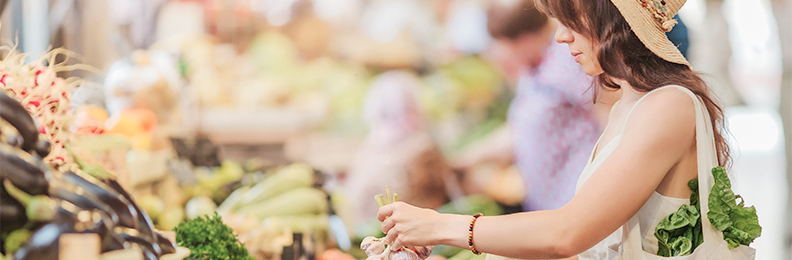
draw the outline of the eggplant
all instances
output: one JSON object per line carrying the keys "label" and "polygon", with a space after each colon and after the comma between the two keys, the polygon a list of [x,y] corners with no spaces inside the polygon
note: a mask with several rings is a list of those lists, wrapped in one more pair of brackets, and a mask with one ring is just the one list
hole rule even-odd
{"label": "eggplant", "polygon": [[[69,224],[71,233],[95,233],[100,235],[101,239],[101,246],[102,252],[124,249],[128,249],[121,240],[114,238],[114,230],[115,226],[111,217],[108,213],[98,209],[80,209],[75,205],[67,201],[60,201],[58,211],[55,218],[52,223],[62,223]],[[84,216],[90,216],[87,218]]]}
{"label": "eggplant", "polygon": [[22,150],[29,151],[33,151],[38,143],[39,132],[34,120],[26,109],[16,100],[0,92],[0,118],[6,121],[10,124],[15,127],[24,140],[21,146]]}
{"label": "eggplant", "polygon": [[157,239],[158,243],[157,243],[162,250],[162,254],[164,255],[174,253],[176,253],[176,246],[175,241],[171,241],[163,236],[163,235],[157,232],[156,233]]}
{"label": "eggplant", "polygon": [[80,209],[87,210],[97,209],[107,214],[109,219],[113,225],[119,224],[119,218],[117,213],[107,205],[97,199],[96,197],[92,196],[86,192],[80,191],[78,187],[73,187],[73,185],[66,183],[53,182],[53,185],[50,186],[50,197],[68,202]]}
{"label": "eggplant", "polygon": [[116,237],[122,240],[131,245],[137,245],[142,251],[142,255],[144,260],[157,260],[161,255],[165,254],[159,244],[151,241],[152,240],[141,235],[141,233],[136,230],[125,228],[116,228]]}
{"label": "eggplant", "polygon": [[12,125],[6,121],[0,118],[0,142],[8,145],[14,147],[21,147],[24,141],[24,139],[19,133],[17,129]]}
{"label": "eggplant", "polygon": [[156,243],[158,242],[158,238],[155,234],[154,226],[153,222],[146,212],[142,210],[129,193],[114,179],[108,179],[101,180],[114,190],[119,193],[128,200],[138,213],[138,226],[136,230],[142,234],[140,236],[151,237],[153,242]]}
{"label": "eggplant", "polygon": [[[28,220],[25,207],[18,201],[11,197],[0,185],[0,233],[6,233],[22,227],[28,222]],[[0,182],[2,182],[1,178]]]}
{"label": "eggplant", "polygon": [[159,260],[159,257],[155,256],[157,255],[147,249],[141,247],[142,250],[143,260]]}
{"label": "eggplant", "polygon": [[[104,252],[129,248],[129,246],[124,244],[121,240],[116,238],[112,233],[113,227],[108,215],[99,210],[81,210],[67,202],[61,202],[56,218],[51,222],[39,228],[23,246],[15,252],[14,259],[19,260],[58,260],[59,246],[59,239],[62,234],[73,233],[95,233],[99,235],[101,240],[101,251]],[[83,215],[88,216],[88,219],[81,219],[76,216]],[[87,211],[90,214],[80,214]]]}
{"label": "eggplant", "polygon": [[110,207],[118,216],[119,220],[118,224],[121,226],[136,229],[138,228],[138,212],[125,197],[115,191],[102,182],[96,181],[92,176],[84,177],[77,173],[71,172],[65,172],[62,179],[78,187],[85,189],[89,194]]}
{"label": "eggplant", "polygon": [[61,234],[68,233],[69,225],[65,223],[51,223],[46,225],[45,225],[35,232],[28,241],[19,249],[14,254],[14,259],[19,260],[35,259],[36,260],[58,260],[58,240]]}
{"label": "eggplant", "polygon": [[46,140],[40,139],[39,140],[35,149],[36,154],[42,158],[44,158],[48,156],[52,149],[50,142]]}
{"label": "eggplant", "polygon": [[31,163],[25,159],[33,161],[38,160],[23,152],[4,145],[0,145],[0,170],[0,178],[7,179],[13,184],[21,190],[31,195],[46,195],[48,190],[49,183],[43,169]]}
{"label": "eggplant", "polygon": [[163,254],[162,249],[158,243],[154,242],[149,238],[141,235],[141,233],[136,230],[127,228],[120,227],[116,227],[115,232],[116,236],[122,240],[131,243],[136,244],[146,251],[152,252],[155,256],[159,257]]}

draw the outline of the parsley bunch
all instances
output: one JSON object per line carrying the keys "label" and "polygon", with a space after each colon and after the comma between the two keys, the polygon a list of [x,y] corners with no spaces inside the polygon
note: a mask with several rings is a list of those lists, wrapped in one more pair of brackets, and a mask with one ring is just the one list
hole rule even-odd
{"label": "parsley bunch", "polygon": [[244,246],[237,238],[232,229],[223,223],[221,218],[216,212],[213,217],[205,216],[200,216],[185,222],[180,223],[174,230],[176,233],[178,245],[189,248],[192,254],[186,259],[195,260],[253,260]]}

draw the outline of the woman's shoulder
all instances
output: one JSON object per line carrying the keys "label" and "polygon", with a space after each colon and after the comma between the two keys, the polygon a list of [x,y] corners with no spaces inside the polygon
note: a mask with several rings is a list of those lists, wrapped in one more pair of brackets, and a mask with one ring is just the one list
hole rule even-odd
{"label": "woman's shoulder", "polygon": [[632,112],[626,123],[625,133],[632,129],[642,132],[647,131],[657,131],[670,132],[678,134],[686,134],[694,133],[695,125],[695,105],[694,100],[686,88],[675,86],[659,88],[646,94],[641,102],[634,107]]}
{"label": "woman's shoulder", "polygon": [[668,85],[653,90],[649,92],[642,98],[647,100],[645,102],[651,102],[652,99],[655,103],[680,104],[684,103],[687,104],[689,103],[692,107],[695,95],[692,91],[682,86],[676,85]]}

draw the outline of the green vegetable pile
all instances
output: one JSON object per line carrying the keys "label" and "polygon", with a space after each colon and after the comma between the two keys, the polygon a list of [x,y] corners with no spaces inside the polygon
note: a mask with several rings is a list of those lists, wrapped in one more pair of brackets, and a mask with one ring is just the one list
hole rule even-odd
{"label": "green vegetable pile", "polygon": [[[730,250],[741,245],[748,245],[761,235],[761,227],[758,222],[758,217],[754,207],[745,207],[741,196],[735,195],[731,188],[731,184],[723,167],[718,166],[711,169],[715,182],[708,199],[710,209],[707,216],[714,227],[723,232],[724,240],[728,243]],[[703,242],[702,228],[701,224],[698,185],[698,179],[693,179],[687,183],[693,192],[690,198],[690,205],[681,205],[678,211],[671,214],[659,222],[654,234],[658,241],[658,255],[667,257],[689,255]],[[741,200],[737,203],[737,199]]]}
{"label": "green vegetable pile", "polygon": [[698,197],[698,182],[696,178],[688,182],[688,186],[694,191],[690,198],[690,205],[681,205],[677,211],[667,216],[658,223],[654,234],[658,241],[658,255],[666,257],[688,255],[703,242],[703,238],[700,214],[700,207]]}
{"label": "green vegetable pile", "polygon": [[192,254],[186,259],[193,260],[253,260],[244,246],[233,233],[232,229],[223,223],[221,218],[216,212],[213,217],[206,216],[198,217],[185,222],[180,223],[174,230],[176,233],[178,245],[189,248]]}

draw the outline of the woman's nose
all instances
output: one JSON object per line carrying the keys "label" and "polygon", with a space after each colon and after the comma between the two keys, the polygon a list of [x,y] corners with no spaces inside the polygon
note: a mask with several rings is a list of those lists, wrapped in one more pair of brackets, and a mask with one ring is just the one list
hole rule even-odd
{"label": "woman's nose", "polygon": [[555,40],[559,43],[569,43],[575,40],[570,30],[566,27],[562,25],[559,25],[557,30],[555,34]]}

